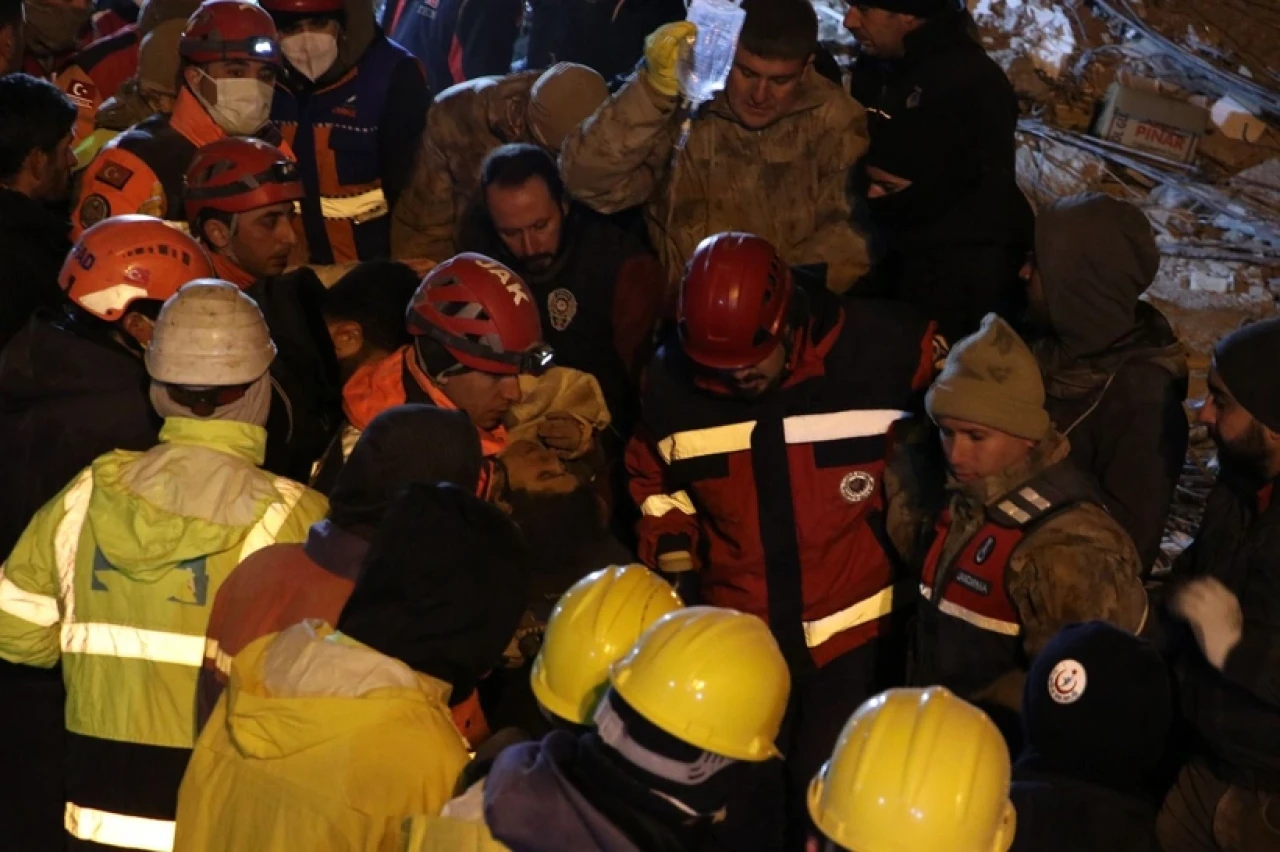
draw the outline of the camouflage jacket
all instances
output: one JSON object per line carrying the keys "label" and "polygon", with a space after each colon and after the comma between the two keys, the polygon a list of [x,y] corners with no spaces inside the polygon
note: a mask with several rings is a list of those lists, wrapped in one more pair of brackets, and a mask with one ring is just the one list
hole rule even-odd
{"label": "camouflage jacket", "polygon": [[[1142,565],[1130,537],[1099,504],[1081,503],[1062,509],[1031,528],[1010,555],[1006,575],[1007,592],[1019,616],[1026,658],[1032,659],[1061,627],[1074,622],[1101,619],[1137,633],[1145,622],[1148,601],[1140,578]],[[935,523],[944,502],[951,517],[939,564],[947,567],[987,521],[987,509],[1016,488],[1069,456],[1069,440],[1052,431],[1024,462],[977,483],[962,486],[948,476],[944,484],[938,465],[927,460],[919,447],[902,447],[884,476],[889,500],[887,518],[889,537],[905,563],[917,567],[925,560],[921,549],[929,547],[926,530]]]}
{"label": "camouflage jacket", "polygon": [[865,240],[853,227],[848,186],[851,169],[868,146],[865,113],[860,105],[831,82],[811,71],[790,113],[763,130],[748,130],[733,117],[721,92],[695,118],[683,151],[676,150],[685,113],[677,108],[677,99],[660,96],[645,83],[643,71],[631,79],[566,141],[561,158],[561,171],[572,195],[605,215],[643,203],[651,239],[673,284],[679,280],[689,256],[704,237],[732,229],[768,238],[791,264],[828,263],[828,287],[844,293],[869,268]]}
{"label": "camouflage jacket", "polygon": [[394,208],[391,236],[394,259],[429,259],[442,262],[456,253],[456,229],[477,195],[482,161],[492,150],[506,143],[535,142],[528,129],[526,116],[530,92],[540,72],[534,71],[499,77],[482,77],[450,87],[439,95],[430,109],[411,181]]}

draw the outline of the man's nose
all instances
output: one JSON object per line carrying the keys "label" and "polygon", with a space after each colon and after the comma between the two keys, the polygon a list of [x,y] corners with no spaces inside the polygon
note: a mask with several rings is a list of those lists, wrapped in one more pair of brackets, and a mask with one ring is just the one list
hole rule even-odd
{"label": "man's nose", "polygon": [[505,376],[499,383],[499,391],[503,399],[512,402],[518,402],[522,395],[520,390],[518,376]]}

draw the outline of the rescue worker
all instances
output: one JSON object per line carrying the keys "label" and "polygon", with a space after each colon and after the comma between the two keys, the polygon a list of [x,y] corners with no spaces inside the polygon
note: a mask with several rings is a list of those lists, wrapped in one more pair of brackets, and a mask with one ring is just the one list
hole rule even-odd
{"label": "rescue worker", "polygon": [[1280,320],[1272,318],[1248,325],[1219,341],[1212,354],[1208,397],[1199,415],[1217,444],[1220,472],[1195,541],[1174,564],[1175,589],[1170,593],[1170,611],[1190,629],[1175,630],[1173,648],[1183,713],[1194,733],[1188,761],[1166,799],[1157,825],[1160,844],[1168,852],[1234,849],[1250,852],[1275,849],[1280,839],[1280,697],[1276,675],[1280,643],[1280,595],[1277,591],[1277,530],[1280,525],[1280,501],[1274,499],[1274,483],[1280,475],[1280,412],[1276,372],[1270,368],[1280,350]]}
{"label": "rescue worker", "polygon": [[666,276],[655,256],[631,234],[568,197],[553,157],[538,145],[514,144],[497,148],[486,157],[480,173],[480,204],[476,207],[475,228],[463,229],[462,248],[496,258],[516,271],[530,287],[541,318],[546,342],[556,350],[558,363],[593,375],[602,389],[618,434],[625,440],[634,428],[640,372],[647,358],[658,319],[665,306]]}
{"label": "rescue worker", "polygon": [[709,607],[693,607],[669,613],[646,630],[629,652],[609,668],[609,684],[594,711],[595,731],[554,731],[540,741],[511,746],[498,755],[487,778],[447,805],[440,817],[417,817],[407,825],[407,852],[440,852],[465,848],[522,852],[598,849],[610,852],[671,852],[706,848],[713,821],[719,819],[733,791],[755,765],[779,756],[775,743],[786,708],[790,682],[787,665],[769,631],[759,619],[739,612]]}
{"label": "rescue worker", "polygon": [[1157,782],[1173,726],[1174,708],[1169,669],[1154,645],[1105,622],[1068,625],[1049,642],[1030,668],[1023,699],[1023,721],[1027,745],[1015,765],[1011,798],[1018,812],[1018,829],[1012,852],[1072,852],[1107,849],[1116,852],[1160,852],[1154,828],[1157,804],[1150,791],[1162,786]]}
{"label": "rescue worker", "polygon": [[749,812],[770,825],[750,825],[749,833],[769,848],[782,842],[766,834],[781,830],[780,802],[786,801],[798,828],[806,783],[829,752],[847,716],[873,693],[893,601],[891,560],[879,538],[885,453],[896,422],[917,408],[934,360],[932,328],[899,306],[868,301],[845,306],[822,286],[798,287],[776,249],[760,237],[728,232],[703,241],[694,254],[680,292],[676,338],[666,342],[649,366],[642,403],[642,424],[626,453],[632,496],[641,509],[639,552],[642,561],[670,576],[704,602],[741,609],[767,621],[792,670],[792,724],[785,727],[778,746],[785,754],[789,797],[759,782],[761,802]]}
{"label": "rescue worker", "polygon": [[73,218],[73,237],[108,216],[139,212],[180,223],[186,219],[182,199],[183,176],[198,148],[229,135],[261,135],[278,142],[278,132],[268,124],[279,51],[274,24],[266,12],[246,0],[206,0],[189,19],[180,44],[182,85],[171,116],[156,115],[113,139],[86,169]]}
{"label": "rescue worker", "polygon": [[987,711],[1015,744],[1019,740],[1017,719],[1027,666],[1066,623],[1100,618],[1136,634],[1146,622],[1147,606],[1137,554],[1126,532],[1107,514],[1092,478],[1076,469],[1068,459],[1070,442],[1054,429],[1044,408],[1044,389],[1033,354],[1005,321],[993,314],[986,317],[979,332],[953,346],[941,374],[926,395],[926,409],[939,428],[946,473],[923,466],[910,473],[896,465],[889,480],[889,531],[906,564],[920,565],[916,622],[912,637],[910,683],[917,685],[940,684]]}
{"label": "rescue worker", "polygon": [[305,189],[300,209],[311,263],[333,264],[390,258],[390,211],[411,177],[416,141],[421,137],[431,100],[421,67],[406,50],[388,39],[375,24],[370,0],[264,0],[262,7],[271,13],[279,32],[284,61],[270,115],[295,153]]}
{"label": "rescue worker", "polygon": [[480,2],[465,0],[388,0],[383,9],[382,25],[395,41],[416,56],[425,69],[431,93],[438,95],[453,85],[481,77],[506,75],[511,69],[516,42],[520,33],[523,10],[521,0],[487,0]]}
{"label": "rescue worker", "polygon": [[266,469],[300,479],[306,479],[336,433],[341,418],[338,367],[323,321],[324,286],[313,270],[305,266],[284,274],[297,240],[293,227],[296,218],[295,203],[305,195],[297,166],[282,152],[257,138],[227,137],[200,148],[187,170],[183,201],[190,230],[209,250],[219,276],[240,286],[262,309],[280,354],[272,364],[273,396],[269,421]]}
{"label": "rescue worker", "polygon": [[320,621],[306,621],[252,643],[232,661],[230,685],[201,736],[179,795],[177,852],[252,850],[394,849],[402,820],[414,814],[435,814],[447,801],[468,758],[465,744],[451,722],[447,703],[470,693],[477,679],[498,663],[522,610],[528,570],[521,536],[502,512],[454,485],[413,483],[389,507],[363,571],[334,629]]}
{"label": "rescue worker", "polygon": [[[114,449],[142,451],[155,445],[160,424],[146,395],[147,377],[141,358],[161,302],[187,281],[212,274],[211,265],[193,241],[153,219],[123,216],[90,229],[64,263],[59,282],[68,304],[63,311],[38,311],[0,354],[0,439],[12,452],[6,463],[7,485],[0,499],[0,552],[8,554],[36,511],[97,457]],[[0,800],[0,825],[6,825],[5,842],[15,849],[61,849],[64,845],[63,717],[65,700],[61,671],[0,663],[0,725],[23,729],[23,737],[0,740],[0,764],[23,781]]]}
{"label": "rescue worker", "polygon": [[458,252],[457,231],[464,224],[468,210],[478,201],[481,164],[490,151],[506,143],[534,143],[556,154],[569,133],[598,108],[608,94],[603,78],[587,68],[562,62],[543,72],[531,71],[500,77],[480,77],[438,93],[428,117],[411,181],[392,211],[392,254],[397,259],[428,259],[441,262]]}
{"label": "rescue worker", "polygon": [[867,109],[870,144],[862,176],[870,219],[883,243],[875,271],[858,289],[905,301],[936,322],[951,343],[976,331],[985,313],[994,311],[1013,322],[1021,312],[1022,296],[1018,273],[1032,244],[1033,213],[1016,184],[1014,132],[1020,109],[1012,86],[999,65],[986,54],[968,11],[954,0],[869,0],[849,4],[844,23],[862,50],[851,71],[851,95]]}
{"label": "rescue worker", "polygon": [[24,4],[23,0],[0,0],[0,76],[22,71],[22,65],[25,49],[24,29],[25,25]]}
{"label": "rescue worker", "polygon": [[1036,249],[1028,281],[1029,321],[1037,335],[1031,342],[1045,380],[1047,410],[1060,431],[1071,441],[1071,461],[1097,478],[1111,513],[1132,537],[1146,572],[1156,564],[1166,517],[1188,448],[1188,422],[1182,405],[1188,390],[1187,352],[1160,311],[1140,298],[1157,274],[1161,254],[1144,213],[1136,206],[1096,193],[1055,200],[1040,210],[1036,224]]}
{"label": "rescue worker", "polygon": [[391,261],[374,261],[359,264],[326,290],[321,309],[338,363],[340,379],[344,385],[364,365],[382,360],[414,340],[405,325],[405,306],[410,304],[421,278],[407,265]]}
{"label": "rescue worker", "polygon": [[[852,224],[852,205],[845,191],[850,171],[867,147],[864,110],[839,87],[812,71],[818,31],[816,14],[808,0],[744,0],[746,18],[726,86],[696,116],[680,106],[677,61],[683,46],[695,36],[696,26],[686,21],[661,26],[647,41],[644,67],[566,140],[560,164],[565,182],[572,196],[604,215],[643,204],[651,240],[674,288],[694,251],[702,239],[727,230],[754,233],[774,244],[789,265],[826,263],[827,286],[842,293],[868,270],[867,246]],[[684,120],[693,121],[687,139],[681,140]]]}
{"label": "rescue worker", "polygon": [[58,272],[70,249],[65,218],[52,211],[67,200],[74,157],[70,149],[73,143],[74,107],[51,83],[18,72],[0,78],[0,254],[6,261],[0,268],[0,349],[22,328],[37,308],[56,306],[59,302],[56,285]]}
{"label": "rescue worker", "polygon": [[1010,757],[999,731],[986,715],[941,686],[919,689],[892,689],[866,701],[848,721],[830,758],[811,781],[807,810],[825,842],[824,852],[890,852],[938,850],[949,852],[1006,852],[1014,840],[1021,816],[1010,801]]}
{"label": "rescue worker", "polygon": [[558,61],[579,63],[596,70],[609,84],[632,73],[643,54],[646,37],[662,25],[684,19],[687,5],[680,0],[625,0],[614,4],[594,2],[590,0],[534,0],[530,4],[532,15],[529,32],[527,65],[532,68],[546,67]]}
{"label": "rescue worker", "polygon": [[226,282],[201,278],[184,286],[161,308],[146,355],[153,405],[165,419],[157,446],[145,452],[114,451],[98,458],[37,513],[0,570],[0,658],[47,668],[61,661],[66,685],[67,763],[65,824],[71,848],[169,850],[173,841],[176,794],[193,742],[194,700],[211,597],[240,560],[274,541],[298,541],[325,512],[325,499],[297,483],[260,472],[269,392],[268,366],[275,353],[261,315],[250,299]]}
{"label": "rescue worker", "polygon": [[473,494],[479,490],[483,465],[475,429],[463,413],[408,403],[380,413],[360,437],[331,494],[327,518],[312,525],[303,543],[280,543],[256,552],[232,571],[214,599],[208,627],[203,668],[200,672],[197,723],[202,728],[226,685],[232,659],[255,640],[312,618],[335,624],[360,575],[376,531],[395,495],[411,482],[449,482]]}
{"label": "rescue worker", "polygon": [[[141,61],[141,43],[162,24],[171,21],[185,22],[195,11],[199,4],[198,0],[146,0],[139,13],[136,24],[131,23],[91,43],[75,54],[57,71],[54,81],[75,103],[78,110],[77,133],[78,144],[91,136],[97,125],[97,113],[104,103],[120,94],[137,95],[135,80]],[[170,80],[161,82],[169,97],[169,109],[152,109],[115,130],[123,130],[157,112],[171,112],[176,87],[177,37],[172,35],[165,43],[173,58],[164,64],[171,69]],[[80,161],[82,167],[88,164],[88,159]]]}
{"label": "rescue worker", "polygon": [[597,705],[609,685],[609,668],[628,653],[647,628],[667,614],[684,607],[683,601],[667,582],[640,564],[610,566],[584,577],[562,595],[547,621],[545,634],[530,673],[533,694],[543,711],[560,724],[591,727]]}
{"label": "rescue worker", "polygon": [[23,58],[21,68],[13,68],[42,79],[49,79],[79,50],[94,41],[101,34],[94,28],[93,17],[94,9],[92,0],[24,0],[25,32]]}

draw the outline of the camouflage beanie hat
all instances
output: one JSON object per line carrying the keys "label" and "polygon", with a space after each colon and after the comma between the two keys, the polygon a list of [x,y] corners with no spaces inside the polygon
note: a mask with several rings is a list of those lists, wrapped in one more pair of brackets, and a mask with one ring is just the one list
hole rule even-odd
{"label": "camouflage beanie hat", "polygon": [[936,422],[944,416],[979,424],[1025,439],[1038,441],[1044,437],[1050,426],[1049,417],[1044,407],[1045,396],[1040,370],[1033,354],[1013,329],[995,314],[987,314],[979,331],[957,343],[948,356],[943,369],[926,396],[926,407],[931,418]]}
{"label": "camouflage beanie hat", "polygon": [[592,115],[609,96],[608,87],[600,74],[585,66],[563,62],[553,66],[538,77],[531,90],[528,111],[528,119],[531,131],[538,143],[554,152],[558,152],[566,139],[581,123]]}

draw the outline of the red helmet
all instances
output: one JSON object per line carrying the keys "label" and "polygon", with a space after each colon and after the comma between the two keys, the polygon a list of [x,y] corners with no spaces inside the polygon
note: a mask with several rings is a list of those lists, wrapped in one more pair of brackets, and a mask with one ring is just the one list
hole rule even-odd
{"label": "red helmet", "polygon": [[409,332],[415,335],[426,335],[440,343],[465,367],[485,372],[509,375],[542,372],[552,361],[553,351],[542,342],[540,318],[529,288],[517,274],[503,264],[477,253],[463,253],[433,268],[423,279],[408,309],[406,319]]}
{"label": "red helmet", "polygon": [[78,307],[103,320],[115,321],[123,317],[133,302],[142,299],[165,301],[187,282],[216,275],[214,268],[201,247],[191,237],[153,217],[134,214],[109,218],[85,231],[65,261],[59,276],[59,286]]}
{"label": "red helmet", "polygon": [[243,0],[206,0],[188,20],[180,42],[180,54],[183,59],[194,64],[205,64],[217,61],[240,60],[279,64],[280,58],[277,29],[270,15],[256,4]]}
{"label": "red helmet", "polygon": [[791,271],[772,245],[762,238],[742,233],[728,232],[705,238],[694,252],[681,285],[678,312],[678,327],[683,350],[696,363],[715,369],[739,369],[757,364],[769,356],[780,345],[793,292]]}
{"label": "red helmet", "polygon": [[277,148],[258,139],[242,137],[226,137],[200,148],[186,173],[183,198],[187,220],[195,233],[197,216],[204,210],[211,209],[228,213],[240,213],[283,202],[301,200],[304,196],[304,190],[296,164]]}
{"label": "red helmet", "polygon": [[272,13],[282,13],[301,16],[326,15],[345,11],[345,0],[261,0],[261,7]]}

